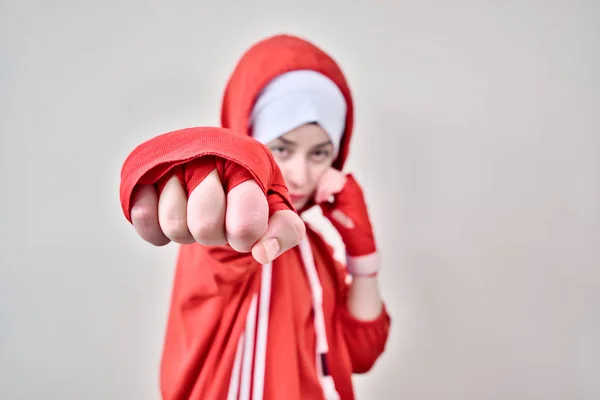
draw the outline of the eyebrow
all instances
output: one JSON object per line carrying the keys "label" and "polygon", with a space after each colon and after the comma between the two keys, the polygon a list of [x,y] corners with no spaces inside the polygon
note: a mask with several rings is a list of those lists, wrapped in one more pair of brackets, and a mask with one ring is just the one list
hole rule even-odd
{"label": "eyebrow", "polygon": [[[297,143],[288,139],[286,139],[282,137],[281,137],[277,139],[286,144],[290,146],[297,146]],[[332,145],[331,139],[316,145],[312,146],[314,148],[318,148],[323,147],[328,145]]]}
{"label": "eyebrow", "polygon": [[313,148],[317,148],[324,147],[329,145],[333,145],[332,141],[331,140],[327,140],[327,141],[321,143],[314,146],[313,147]]}
{"label": "eyebrow", "polygon": [[289,140],[282,137],[280,137],[277,139],[286,144],[290,146],[297,146],[297,143]]}

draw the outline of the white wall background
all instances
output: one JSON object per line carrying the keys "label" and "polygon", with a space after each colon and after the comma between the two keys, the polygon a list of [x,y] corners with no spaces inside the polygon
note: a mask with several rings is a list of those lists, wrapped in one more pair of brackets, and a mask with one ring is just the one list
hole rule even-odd
{"label": "white wall background", "polygon": [[118,190],[120,164],[135,145],[161,132],[197,125],[218,124],[220,97],[227,77],[241,53],[255,41],[273,33],[288,32],[308,37],[334,55],[348,75],[357,100],[357,133],[349,165],[364,183],[385,258],[383,290],[395,322],[388,350],[371,374],[356,379],[360,399],[461,400],[586,400],[600,399],[600,3],[593,1],[284,1],[80,1],[2,0],[0,10],[0,399],[158,400],[158,368],[176,247],[154,248],[138,239],[119,211]]}

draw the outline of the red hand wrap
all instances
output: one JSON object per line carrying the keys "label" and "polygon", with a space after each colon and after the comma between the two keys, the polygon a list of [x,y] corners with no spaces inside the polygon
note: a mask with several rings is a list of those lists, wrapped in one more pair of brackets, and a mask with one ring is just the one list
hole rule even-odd
{"label": "red hand wrap", "polygon": [[[335,195],[333,203],[324,203],[320,204],[324,216],[328,218],[339,233],[345,245],[347,254],[354,257],[368,255],[377,251],[374,235],[363,193],[361,188],[352,175],[350,173],[347,177],[347,181],[341,192]],[[340,211],[351,220],[351,227],[339,221],[335,218],[335,211]]]}
{"label": "red hand wrap", "polygon": [[269,203],[270,214],[282,210],[295,210],[291,203],[282,175],[273,158],[271,153],[266,147],[250,137],[244,136],[223,128],[209,127],[200,127],[180,130],[161,135],[145,142],[132,151],[122,167],[120,195],[123,211],[127,219],[131,222],[130,211],[135,189],[141,184],[155,184],[160,193],[169,179],[174,173],[179,179],[188,194],[216,167],[226,193],[241,183],[253,178],[266,195]]}

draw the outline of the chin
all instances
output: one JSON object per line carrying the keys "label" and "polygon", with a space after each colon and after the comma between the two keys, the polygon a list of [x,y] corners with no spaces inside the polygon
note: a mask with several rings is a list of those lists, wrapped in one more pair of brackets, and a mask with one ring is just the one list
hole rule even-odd
{"label": "chin", "polygon": [[292,202],[292,204],[298,213],[299,212],[303,209],[302,208],[307,204],[307,201],[302,201],[300,202]]}

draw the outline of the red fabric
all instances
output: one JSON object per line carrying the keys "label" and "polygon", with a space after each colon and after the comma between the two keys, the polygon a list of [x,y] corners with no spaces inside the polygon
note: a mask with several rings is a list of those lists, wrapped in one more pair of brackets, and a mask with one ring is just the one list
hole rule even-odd
{"label": "red fabric", "polygon": [[122,168],[120,194],[122,208],[126,218],[131,222],[130,210],[135,188],[140,184],[156,184],[160,191],[170,176],[177,175],[189,193],[216,167],[226,192],[246,180],[254,178],[268,198],[271,213],[285,209],[293,210],[283,178],[272,157],[271,153],[266,147],[249,137],[234,133],[228,129],[212,127],[198,127],[179,130],[161,135],[139,145],[126,159]]}
{"label": "red fabric", "polygon": [[[348,121],[336,167],[341,169],[347,155],[352,125],[352,105],[349,90],[341,71],[330,57],[311,44],[298,38],[282,35],[260,42],[245,54],[230,79],[225,94],[222,113],[223,126],[232,129],[206,128],[191,128],[162,135],[143,144],[134,150],[123,166],[120,196],[124,214],[130,220],[131,201],[139,184],[156,184],[160,187],[170,174],[176,173],[188,192],[211,170],[214,161],[227,191],[252,176],[269,197],[272,212],[277,209],[293,209],[280,173],[267,149],[248,137],[247,123],[252,104],[262,87],[275,76],[294,69],[311,69],[322,72],[338,83],[348,101]],[[172,400],[226,399],[238,340],[243,331],[252,296],[259,291],[263,268],[247,253],[237,253],[228,246],[210,247],[193,244],[180,246],[175,275],[160,371],[161,398]],[[286,252],[273,262],[271,299],[263,399],[268,400],[323,400],[315,366],[315,333],[310,287],[297,246]],[[323,292],[323,306],[329,346],[328,359],[329,369],[342,400],[354,400],[351,375],[369,370],[383,351],[389,334],[390,319],[385,309],[374,321],[360,321],[351,316],[346,306],[348,289],[345,268],[334,260],[332,248],[316,233],[307,226],[307,233]]]}
{"label": "red fabric", "polygon": [[[234,253],[221,247],[208,247],[195,244],[181,246],[177,267],[161,369],[161,390],[163,399],[225,399],[239,335],[243,331],[250,295],[258,290],[261,276],[260,266],[247,254]],[[310,291],[297,247],[281,255],[273,264],[272,289],[264,399],[314,400],[323,399],[315,368],[315,335]],[[365,373],[371,368],[383,350],[389,333],[390,319],[385,309],[374,321],[360,321],[351,316],[345,305],[348,288],[345,282],[345,268],[334,261],[332,250],[317,233],[308,228],[308,234],[323,290],[324,312],[330,350],[328,360],[332,376],[342,400],[354,399],[351,377],[352,373]]]}
{"label": "red fabric", "polygon": [[[363,193],[361,188],[352,175],[348,174],[346,183],[341,192],[335,195],[333,203],[324,203],[320,204],[324,216],[327,217],[339,233],[345,245],[347,254],[351,256],[362,256],[374,253],[377,249],[373,231]],[[353,224],[351,228],[345,226],[333,217],[333,212],[336,210],[341,211],[345,216],[349,217]]]}

